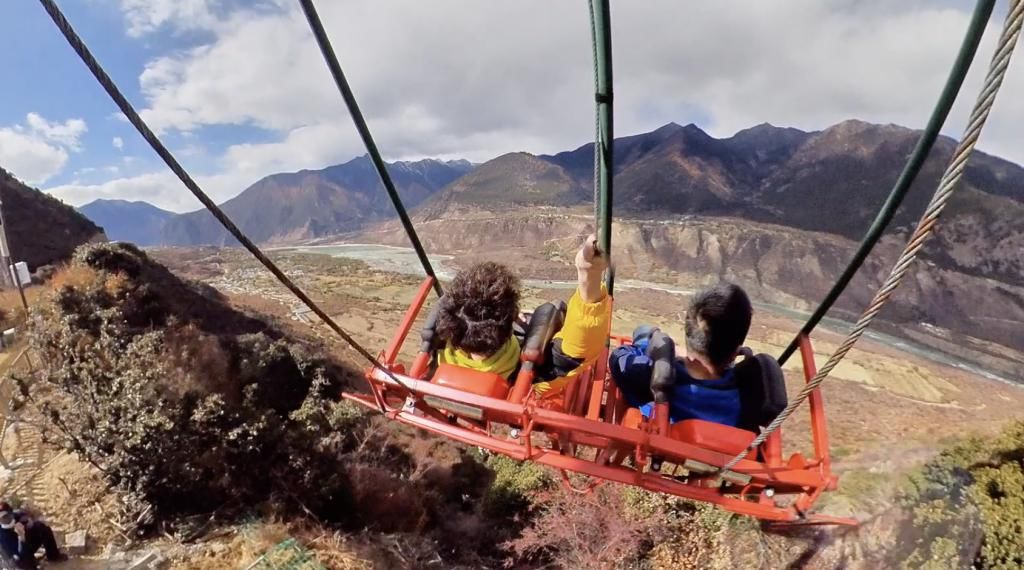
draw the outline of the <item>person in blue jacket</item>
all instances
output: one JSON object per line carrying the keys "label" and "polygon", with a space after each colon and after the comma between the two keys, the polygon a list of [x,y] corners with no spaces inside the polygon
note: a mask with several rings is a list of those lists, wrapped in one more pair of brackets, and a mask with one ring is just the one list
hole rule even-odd
{"label": "person in blue jacket", "polygon": [[[751,324],[752,306],[747,294],[739,286],[729,283],[721,283],[694,296],[685,315],[686,354],[675,361],[675,384],[669,395],[670,420],[674,422],[690,419],[698,419],[736,427],[740,418],[740,397],[733,371],[733,363],[739,355]],[[648,324],[634,330],[633,345],[617,347],[611,354],[609,366],[611,375],[624,398],[633,407],[639,408],[645,417],[651,417],[654,408],[651,387],[652,362],[647,353],[649,339],[658,329]]]}

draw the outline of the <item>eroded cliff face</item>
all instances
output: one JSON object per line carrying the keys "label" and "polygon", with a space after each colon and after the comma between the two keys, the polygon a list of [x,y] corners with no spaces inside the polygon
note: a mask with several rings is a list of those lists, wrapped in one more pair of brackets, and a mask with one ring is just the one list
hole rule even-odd
{"label": "eroded cliff face", "polygon": [[[728,218],[688,217],[669,220],[617,220],[613,232],[613,253],[619,279],[635,279],[695,288],[724,279],[741,284],[758,301],[804,310],[812,309],[824,296],[855,251],[856,242],[838,236]],[[556,208],[533,208],[526,211],[503,213],[464,210],[455,218],[417,220],[417,228],[426,247],[433,252],[487,257],[514,265],[527,277],[564,279],[572,253],[581,238],[593,230],[593,219],[582,211],[570,213]],[[1018,349],[1024,348],[1024,288],[1021,284],[995,280],[939,267],[930,261],[918,261],[880,317],[894,325],[932,325]],[[839,316],[854,317],[869,303],[903,246],[902,235],[884,238],[837,305]],[[401,246],[408,245],[406,236],[396,224],[388,224],[358,236],[362,240]]]}

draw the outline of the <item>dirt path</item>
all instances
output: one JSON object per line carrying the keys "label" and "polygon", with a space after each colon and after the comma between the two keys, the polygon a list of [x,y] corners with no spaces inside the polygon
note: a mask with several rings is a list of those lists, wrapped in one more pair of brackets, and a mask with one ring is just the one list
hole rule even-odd
{"label": "dirt path", "polygon": [[[73,494],[72,488],[56,488],[52,478],[46,477],[48,467],[66,457],[65,452],[45,443],[39,429],[10,411],[10,402],[16,388],[7,373],[7,368],[17,368],[17,372],[30,373],[30,363],[23,358],[18,358],[19,352],[0,354],[3,369],[0,375],[0,425],[4,431],[1,448],[9,470],[0,466],[6,478],[0,480],[0,499],[28,507],[51,526],[57,536],[58,543],[62,543],[65,534],[76,529],[67,527],[66,522],[71,521],[78,513],[62,513],[66,506],[57,494]],[[120,570],[129,566],[127,562],[111,560],[104,557],[89,558],[77,557],[53,568],[65,570]]]}

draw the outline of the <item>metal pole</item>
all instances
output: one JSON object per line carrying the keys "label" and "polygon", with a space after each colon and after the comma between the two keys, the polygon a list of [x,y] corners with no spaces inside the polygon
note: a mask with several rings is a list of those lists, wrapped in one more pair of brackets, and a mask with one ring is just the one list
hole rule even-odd
{"label": "metal pole", "polygon": [[2,254],[5,272],[10,274],[11,281],[13,282],[19,293],[22,303],[27,315],[29,309],[27,301],[20,278],[15,267],[12,263],[12,258],[7,238],[6,224],[3,214],[3,207],[2,196],[0,196],[0,254]]}
{"label": "metal pole", "polygon": [[[612,44],[609,0],[593,0],[593,26],[597,75],[597,83],[595,97],[598,112],[599,136],[596,147],[599,151],[598,162],[599,173],[598,180],[599,199],[598,210],[598,237],[601,250],[611,261],[611,241],[614,162],[613,157],[614,136],[613,121],[613,97]],[[613,294],[613,272],[609,271],[607,282],[608,293]]]}
{"label": "metal pole", "polygon": [[2,276],[0,283],[5,286],[10,285],[12,288],[16,286],[13,279],[10,275],[10,271],[7,269],[10,265],[10,255],[7,244],[6,235],[6,229],[2,221],[2,188],[0,188],[0,263],[2,263],[5,270],[1,272]]}

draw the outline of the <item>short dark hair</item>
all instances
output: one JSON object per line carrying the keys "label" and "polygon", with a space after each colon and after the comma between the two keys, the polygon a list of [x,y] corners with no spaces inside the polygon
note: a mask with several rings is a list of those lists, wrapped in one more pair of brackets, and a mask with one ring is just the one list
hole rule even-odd
{"label": "short dark hair", "polygon": [[490,356],[500,350],[512,335],[514,322],[519,313],[520,281],[507,266],[493,262],[482,262],[474,265],[458,273],[446,290],[438,316],[436,331],[440,339],[468,352]]}
{"label": "short dark hair", "polygon": [[685,317],[686,347],[707,357],[713,365],[719,368],[726,368],[732,361],[736,352],[742,345],[749,331],[752,317],[752,305],[745,291],[735,284],[724,282],[711,288],[696,294],[691,301]]}

